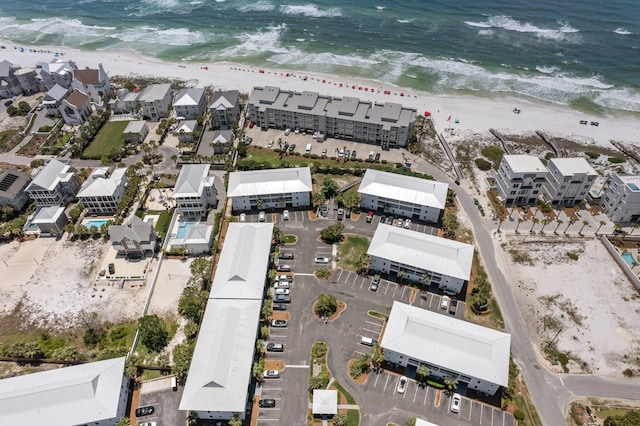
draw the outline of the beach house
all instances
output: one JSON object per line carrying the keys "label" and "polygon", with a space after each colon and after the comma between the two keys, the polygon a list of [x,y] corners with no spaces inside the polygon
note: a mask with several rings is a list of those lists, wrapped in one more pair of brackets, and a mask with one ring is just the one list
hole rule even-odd
{"label": "beach house", "polygon": [[214,184],[214,176],[209,176],[210,164],[189,164],[183,166],[180,172],[174,188],[172,196],[175,200],[176,206],[181,215],[190,218],[206,218],[207,212],[209,207],[214,206],[217,202],[217,196]]}
{"label": "beach house", "polygon": [[46,93],[42,102],[46,116],[56,116],[60,115],[60,108],[62,104],[62,101],[66,98],[69,93],[68,89],[62,86],[56,84],[50,89]]}
{"label": "beach house", "polygon": [[252,122],[264,129],[270,128],[283,129],[298,129],[312,133],[318,131],[329,137],[378,145],[384,150],[406,146],[417,115],[416,109],[389,102],[381,104],[364,101],[354,97],[331,97],[308,91],[300,92],[283,90],[277,87],[268,86],[266,87],[254,87],[248,102],[249,115]]}
{"label": "beach house", "polygon": [[176,95],[173,104],[175,112],[177,118],[183,120],[194,120],[205,113],[207,105],[207,101],[205,91],[203,88],[183,88]]}
{"label": "beach house", "polygon": [[572,206],[582,203],[586,198],[598,174],[585,158],[579,157],[573,158],[553,158],[548,161],[547,168],[549,172],[547,176],[547,181],[544,186],[544,198],[546,202],[555,206]]}
{"label": "beach house", "polygon": [[59,110],[64,120],[65,124],[70,125],[79,125],[83,124],[92,112],[90,98],[82,92],[78,90],[74,90],[69,96],[62,100]]}
{"label": "beach house", "polygon": [[160,119],[168,116],[172,98],[172,93],[171,85],[167,83],[168,84],[152,84],[145,88],[143,92],[139,95],[137,100],[139,103],[141,109],[141,113],[144,118],[153,121],[159,121]]}
{"label": "beach house", "polygon": [[69,89],[74,76],[74,72],[77,68],[75,62],[68,60],[63,60],[59,58],[55,58],[47,63],[38,64],[40,72],[40,78],[48,91],[56,85],[62,86],[66,89]]}
{"label": "beach house", "polygon": [[40,86],[37,73],[34,69],[26,67],[15,70],[14,74],[21,88],[24,95],[30,95],[36,93],[40,91]]}
{"label": "beach house", "polygon": [[238,121],[240,116],[240,109],[239,92],[236,90],[232,90],[228,91],[218,91],[213,94],[213,98],[209,108],[211,116],[211,124],[213,128],[225,130]]}
{"label": "beach house", "polygon": [[231,172],[229,176],[228,190],[227,194],[232,200],[233,211],[272,208],[288,208],[307,207],[311,205],[312,180],[309,167],[297,167],[295,168],[269,169],[261,170]]}
{"label": "beach house", "polygon": [[608,178],[604,186],[601,198],[601,205],[605,213],[613,223],[636,223],[640,222],[640,175],[624,175],[612,174]]}
{"label": "beach house", "polygon": [[190,143],[194,141],[196,135],[196,131],[198,127],[198,123],[197,120],[181,120],[177,125],[175,132],[178,138],[179,142],[186,143]]}
{"label": "beach house", "polygon": [[102,105],[102,98],[111,91],[111,87],[108,75],[104,70],[102,64],[99,64],[97,69],[93,69],[87,68],[74,70],[73,74],[74,76],[71,84],[73,88],[87,95],[91,102],[97,105]]}
{"label": "beach house", "polygon": [[113,215],[117,213],[118,203],[124,194],[127,181],[127,168],[117,168],[99,167],[94,169],[82,186],[77,194],[77,198],[87,210],[87,215]]}
{"label": "beach house", "polygon": [[126,89],[119,89],[116,94],[115,98],[109,100],[109,106],[114,114],[127,114],[134,113],[138,108],[137,104],[137,100],[140,94],[139,92],[135,91],[131,92]]}
{"label": "beach house", "polygon": [[25,173],[15,169],[10,169],[0,173],[0,206],[10,206],[20,212],[30,199],[25,189],[28,187],[31,181],[31,176]]}
{"label": "beach house", "polygon": [[14,96],[20,93],[21,88],[15,75],[15,72],[18,68],[10,62],[6,60],[2,60],[0,63],[0,98],[9,98]]}
{"label": "beach house", "polygon": [[502,387],[508,386],[511,335],[446,315],[394,301],[380,345],[384,350],[384,358],[387,363],[406,369],[405,375],[414,376],[418,367],[424,364],[429,370],[430,376],[442,380],[449,378],[456,379],[459,386],[463,386],[467,389],[488,395],[493,395]]}
{"label": "beach house", "polygon": [[444,291],[455,294],[459,294],[470,277],[474,251],[473,245],[463,243],[385,224],[379,224],[371,241],[367,253],[370,257],[370,270],[393,276],[420,284],[426,288],[433,286],[435,291]]}
{"label": "beach house", "polygon": [[145,257],[146,252],[151,252],[155,250],[157,236],[152,223],[148,223],[134,215],[124,225],[111,225],[108,229],[108,233],[114,249],[128,258],[141,258]]}
{"label": "beach house", "polygon": [[140,120],[135,120],[129,122],[124,130],[122,135],[125,145],[132,144],[139,144],[143,142],[149,132],[149,128],[146,121]]}
{"label": "beach house", "polygon": [[38,208],[31,219],[30,223],[37,226],[41,236],[54,236],[61,235],[64,231],[64,227],[68,224],[69,220],[65,212],[65,207],[59,206],[51,206],[47,207],[42,207]]}
{"label": "beach house", "polygon": [[358,190],[361,196],[361,209],[365,211],[369,210],[382,212],[393,215],[407,217],[412,219],[436,223],[445,209],[448,188],[447,184],[425,179],[369,169],[367,169]]}
{"label": "beach house", "polygon": [[537,204],[544,191],[544,186],[547,182],[547,177],[549,173],[547,169],[538,157],[530,155],[504,155],[499,166],[498,170],[494,172],[494,176],[497,186],[498,194],[503,202],[508,206],[513,205],[530,205]]}
{"label": "beach house", "polygon": [[73,167],[62,163],[55,159],[51,159],[28,185],[25,189],[29,196],[38,207],[53,206],[65,206],[70,202],[74,200],[79,189],[79,183],[74,173]]}

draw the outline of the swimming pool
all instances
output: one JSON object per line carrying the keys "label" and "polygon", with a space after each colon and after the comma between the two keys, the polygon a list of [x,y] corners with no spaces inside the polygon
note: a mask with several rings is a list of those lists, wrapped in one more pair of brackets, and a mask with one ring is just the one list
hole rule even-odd
{"label": "swimming pool", "polygon": [[179,222],[178,230],[176,234],[176,238],[181,239],[185,237],[187,233],[188,228],[198,224],[195,222]]}
{"label": "swimming pool", "polygon": [[637,263],[632,254],[633,253],[627,252],[623,252],[621,256],[630,267],[632,267]]}
{"label": "swimming pool", "polygon": [[94,219],[87,221],[85,224],[85,226],[89,229],[94,226],[100,229],[102,225],[108,222],[108,220],[106,219]]}

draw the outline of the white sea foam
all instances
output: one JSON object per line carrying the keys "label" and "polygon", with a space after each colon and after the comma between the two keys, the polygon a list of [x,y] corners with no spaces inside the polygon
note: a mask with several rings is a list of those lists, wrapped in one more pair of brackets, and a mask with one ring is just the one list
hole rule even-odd
{"label": "white sea foam", "polygon": [[552,74],[557,71],[558,71],[558,68],[554,66],[536,66],[536,68],[535,69],[541,73],[546,74]]}
{"label": "white sea foam", "polygon": [[159,13],[170,12],[176,14],[187,14],[198,8],[204,4],[204,0],[192,0],[188,1],[180,0],[141,0],[141,2],[134,4],[131,3],[124,9],[134,11],[129,14],[135,16],[146,16]]}
{"label": "white sea foam", "polygon": [[608,108],[617,109],[636,112],[640,111],[640,92],[636,90],[626,89],[616,89],[597,92],[594,97],[594,102]]}
{"label": "white sea foam", "polygon": [[376,6],[376,9],[380,11],[384,10],[385,9],[387,8],[383,6]]}
{"label": "white sea foam", "polygon": [[238,6],[237,10],[241,12],[250,12],[254,11],[263,12],[268,12],[274,10],[275,6],[271,2],[267,0],[259,0],[255,2],[249,2],[245,4]]}
{"label": "white sea foam", "polygon": [[633,34],[633,33],[621,27],[620,27],[613,31],[613,32],[620,35],[629,35]]}
{"label": "white sea foam", "polygon": [[488,29],[489,28],[500,28],[509,31],[524,33],[530,33],[534,34],[540,38],[557,40],[564,39],[566,34],[578,32],[579,30],[572,27],[566,22],[557,22],[561,27],[557,29],[545,28],[541,28],[535,25],[526,22],[522,22],[507,16],[490,16],[487,20],[482,22],[466,21],[464,23],[469,26]]}
{"label": "white sea foam", "polygon": [[312,4],[308,4],[304,5],[281,5],[280,9],[283,14],[292,15],[301,15],[309,17],[335,17],[342,16],[342,12],[340,8],[330,8],[325,10],[319,9],[316,5]]}
{"label": "white sea foam", "polygon": [[153,44],[177,46],[187,46],[197,44],[202,44],[207,42],[206,36],[202,33],[198,31],[193,32],[186,28],[182,28],[160,29],[156,27],[146,26],[142,26],[127,30],[117,34],[113,34],[112,37],[124,42],[152,42]]}
{"label": "white sea foam", "polygon": [[4,18],[1,22],[1,26],[0,34],[25,35],[32,37],[37,41],[44,35],[54,35],[66,37],[101,37],[116,29],[115,27],[91,25],[86,25],[77,19],[68,19],[57,17],[42,19],[33,19],[26,23],[21,23],[11,18]]}
{"label": "white sea foam", "polygon": [[268,52],[285,53],[289,50],[282,46],[280,39],[281,34],[286,31],[288,25],[284,24],[259,29],[255,32],[251,33],[244,33],[236,37],[240,42],[238,45],[229,47],[220,52],[221,56],[227,58],[254,56]]}
{"label": "white sea foam", "polygon": [[400,23],[410,23],[416,20],[415,19],[415,18],[411,19],[397,19],[397,22]]}
{"label": "white sea foam", "polygon": [[484,29],[478,31],[478,35],[486,36],[490,36],[494,35],[494,31],[491,29]]}

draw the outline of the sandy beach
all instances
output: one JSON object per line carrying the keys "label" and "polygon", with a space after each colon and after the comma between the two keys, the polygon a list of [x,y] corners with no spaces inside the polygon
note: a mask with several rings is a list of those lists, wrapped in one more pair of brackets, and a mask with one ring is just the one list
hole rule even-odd
{"label": "sandy beach", "polygon": [[[79,68],[90,67],[95,68],[101,62],[110,76],[133,74],[179,78],[199,87],[212,86],[223,90],[234,89],[249,93],[253,87],[269,85],[297,91],[309,90],[332,96],[353,96],[380,103],[392,101],[416,108],[419,114],[430,111],[436,128],[440,133],[452,126],[454,135],[466,135],[470,129],[474,132],[484,132],[491,128],[513,133],[543,130],[552,136],[571,137],[586,144],[593,143],[610,147],[610,140],[637,143],[640,138],[640,120],[638,114],[620,112],[606,117],[597,117],[581,113],[559,105],[537,102],[525,98],[503,97],[488,98],[477,96],[431,94],[411,91],[374,81],[328,75],[268,70],[229,63],[170,63],[124,51],[84,51],[50,46],[34,48],[37,52],[30,52],[27,45],[22,53],[8,40],[0,40],[7,48],[0,50],[0,59],[25,67],[33,67],[39,62],[48,62],[55,58],[52,52],[59,52],[62,59],[74,60]],[[599,122],[598,126],[580,124],[581,120]],[[518,115],[512,111],[516,107],[521,111]],[[392,93],[385,94],[386,89]]]}

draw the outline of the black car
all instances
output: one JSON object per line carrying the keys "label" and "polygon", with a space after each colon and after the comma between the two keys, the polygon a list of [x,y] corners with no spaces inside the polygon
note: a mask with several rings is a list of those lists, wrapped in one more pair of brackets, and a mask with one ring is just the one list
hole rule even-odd
{"label": "black car", "polygon": [[296,146],[295,144],[291,144],[289,147],[289,152],[293,152],[294,151]]}
{"label": "black car", "polygon": [[355,159],[356,157],[356,152],[355,150],[351,152],[351,159]]}
{"label": "black car", "polygon": [[283,147],[283,151],[287,151],[289,148],[289,144],[285,143]]}
{"label": "black car", "polygon": [[280,252],[279,255],[279,259],[290,260],[294,259],[294,253],[292,252]]}
{"label": "black car", "polygon": [[276,401],[273,399],[261,399],[259,402],[259,406],[262,408],[272,408],[276,406]]}
{"label": "black car", "polygon": [[376,153],[375,156],[375,160],[378,161],[380,160],[380,155],[381,157],[380,153]]}
{"label": "black car", "polygon": [[272,308],[274,311],[277,310],[283,311],[287,310],[287,305],[282,303],[274,303]]}
{"label": "black car", "polygon": [[284,350],[284,345],[280,343],[268,343],[266,349],[270,352],[283,352]]}
{"label": "black car", "polygon": [[350,208],[347,208],[345,212],[345,216],[346,218],[350,218],[351,216],[351,212],[352,212]]}
{"label": "black car", "polygon": [[112,276],[115,272],[115,267],[114,263],[109,263],[108,268],[110,276],[111,274]]}
{"label": "black car", "polygon": [[145,416],[153,414],[155,410],[153,406],[144,406],[136,409],[135,413],[136,417]]}
{"label": "black car", "polygon": [[386,220],[386,216],[385,215],[381,215],[380,218],[380,223],[385,224]]}
{"label": "black car", "polygon": [[7,107],[12,105],[13,103],[13,101],[12,100],[8,100],[4,102],[4,105]]}

